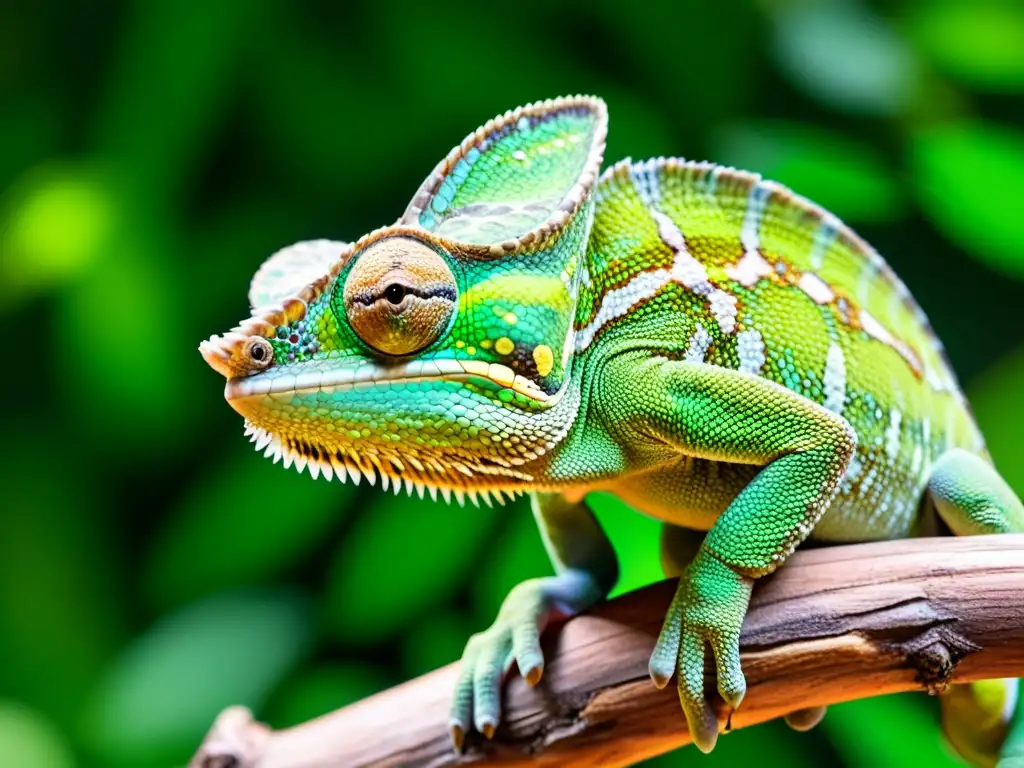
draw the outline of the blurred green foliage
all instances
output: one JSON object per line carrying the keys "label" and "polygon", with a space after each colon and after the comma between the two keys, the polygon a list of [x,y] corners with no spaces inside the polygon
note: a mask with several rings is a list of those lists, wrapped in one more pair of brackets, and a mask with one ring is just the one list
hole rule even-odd
{"label": "blurred green foliage", "polygon": [[[1015,0],[663,2],[562,5],[532,0],[459,9],[404,0],[370,4],[231,0],[92,3],[57,0],[0,9],[0,303],[7,341],[0,459],[0,765],[36,768],[181,765],[221,707],[244,702],[276,727],[299,722],[457,658],[467,635],[485,626],[514,582],[550,571],[526,505],[479,511],[387,496],[374,489],[318,483],[265,461],[251,451],[195,345],[245,317],[247,280],[264,257],[285,243],[316,237],[352,238],[395,219],[422,178],[453,144],[488,117],[523,103],[570,92],[599,93],[611,107],[608,160],[664,154],[716,160],[762,172],[825,204],[869,238],[904,277],[942,335],[1006,477],[1024,492],[1024,325],[1018,322],[1024,274],[1024,218],[1017,209],[1024,184],[1024,10]],[[775,723],[726,736],[713,756],[668,754],[649,765],[764,763],[768,754],[791,766],[956,765],[935,728],[933,701],[910,695],[835,706],[819,729],[804,736]],[[624,562],[619,593],[659,578],[655,524],[603,495],[594,502]]]}

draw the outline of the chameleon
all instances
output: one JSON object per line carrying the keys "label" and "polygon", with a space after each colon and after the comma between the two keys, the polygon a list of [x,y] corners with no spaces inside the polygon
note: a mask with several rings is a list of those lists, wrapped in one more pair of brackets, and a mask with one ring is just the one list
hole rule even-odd
{"label": "chameleon", "polygon": [[[460,502],[494,504],[526,493],[556,575],[530,579],[511,589],[492,626],[468,639],[452,701],[450,731],[457,751],[473,729],[492,739],[501,719],[501,686],[513,666],[534,686],[544,674],[541,634],[551,621],[584,611],[607,596],[619,574],[614,549],[587,505],[588,493],[605,490],[663,523],[659,555],[666,573],[680,578],[648,667],[659,688],[674,678],[692,741],[707,753],[721,731],[704,689],[705,658],[713,660],[717,690],[730,709],[740,707],[747,689],[738,650],[741,628],[755,580],[777,569],[804,540],[840,543],[924,535],[938,522],[954,535],[1024,531],[1024,507],[996,469],[942,346],[909,290],[878,252],[833,214],[776,182],[730,167],[675,158],[625,159],[602,170],[609,115],[600,97],[572,96],[525,105],[492,119],[462,140],[428,175],[399,219],[352,242],[307,240],[279,249],[257,269],[249,288],[250,318],[199,345],[205,361],[226,378],[225,396],[259,451],[302,472]],[[1016,680],[957,685],[943,699],[947,735],[957,750],[980,766],[1024,759],[1024,716],[1015,711]],[[825,711],[794,707],[790,725],[809,728]]]}

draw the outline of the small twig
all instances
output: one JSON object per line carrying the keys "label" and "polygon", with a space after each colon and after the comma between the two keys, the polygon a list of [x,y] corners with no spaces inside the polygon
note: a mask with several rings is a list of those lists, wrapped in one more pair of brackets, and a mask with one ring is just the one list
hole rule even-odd
{"label": "small twig", "polygon": [[[728,724],[735,729],[774,719],[794,710],[913,689],[938,691],[948,683],[1024,675],[1024,534],[967,538],[917,539],[799,551],[781,570],[759,582],[742,632],[742,661],[748,684],[747,698]],[[546,672],[541,684],[531,689],[514,673],[507,686],[505,720],[491,743],[472,733],[465,756],[455,756],[448,741],[447,716],[458,665],[451,665],[294,728],[274,732],[253,721],[246,710],[234,707],[221,714],[190,766],[194,768],[324,768],[328,766],[447,766],[482,762],[505,765],[557,766],[628,765],[688,743],[689,738],[673,687],[658,692],[647,676],[647,662],[675,586],[671,580],[622,596],[546,634]],[[723,703],[714,696],[723,729],[729,716]]]}

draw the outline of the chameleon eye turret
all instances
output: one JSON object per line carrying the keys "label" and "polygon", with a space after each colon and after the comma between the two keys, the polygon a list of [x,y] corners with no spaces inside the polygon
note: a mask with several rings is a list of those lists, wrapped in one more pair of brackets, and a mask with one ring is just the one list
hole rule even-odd
{"label": "chameleon eye turret", "polygon": [[363,342],[376,351],[393,356],[409,355],[421,350],[438,340],[450,326],[455,310],[457,291],[455,278],[444,257],[431,247],[411,237],[390,237],[376,242],[354,257],[353,265],[343,285],[337,287],[333,303],[335,312],[346,319]]}

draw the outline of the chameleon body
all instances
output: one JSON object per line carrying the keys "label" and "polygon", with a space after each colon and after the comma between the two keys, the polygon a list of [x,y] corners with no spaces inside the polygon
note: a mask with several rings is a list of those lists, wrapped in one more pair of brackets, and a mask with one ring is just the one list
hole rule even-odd
{"label": "chameleon body", "polygon": [[[531,684],[543,674],[540,634],[551,617],[582,611],[607,595],[618,575],[613,550],[586,506],[586,493],[606,489],[664,523],[662,562],[681,581],[649,665],[659,687],[675,676],[692,739],[707,752],[720,731],[704,694],[704,655],[713,657],[720,694],[734,708],[745,694],[738,638],[754,580],[774,570],[807,538],[841,542],[902,537],[929,532],[935,513],[956,535],[1024,530],[1024,508],[995,470],[950,366],[921,309],[878,253],[830,213],[751,172],[673,159],[618,163],[600,174],[608,118],[599,98],[573,97],[529,105],[492,120],[465,139],[430,174],[399,221],[349,244],[315,240],[278,251],[257,273],[250,288],[253,317],[199,347],[207,361],[227,378],[226,395],[260,450],[315,474],[488,503],[526,491],[557,575],[523,582],[509,594],[493,626],[468,642],[452,707],[452,736],[458,748],[472,727],[491,737],[500,720],[500,681],[514,662]],[[993,765],[1012,718],[1015,685],[997,681],[947,696],[955,722],[985,721],[984,729],[946,728],[955,746],[978,764]],[[822,713],[804,711],[790,718],[794,727],[810,726]],[[1021,750],[1021,738],[1007,738],[1007,751]]]}

